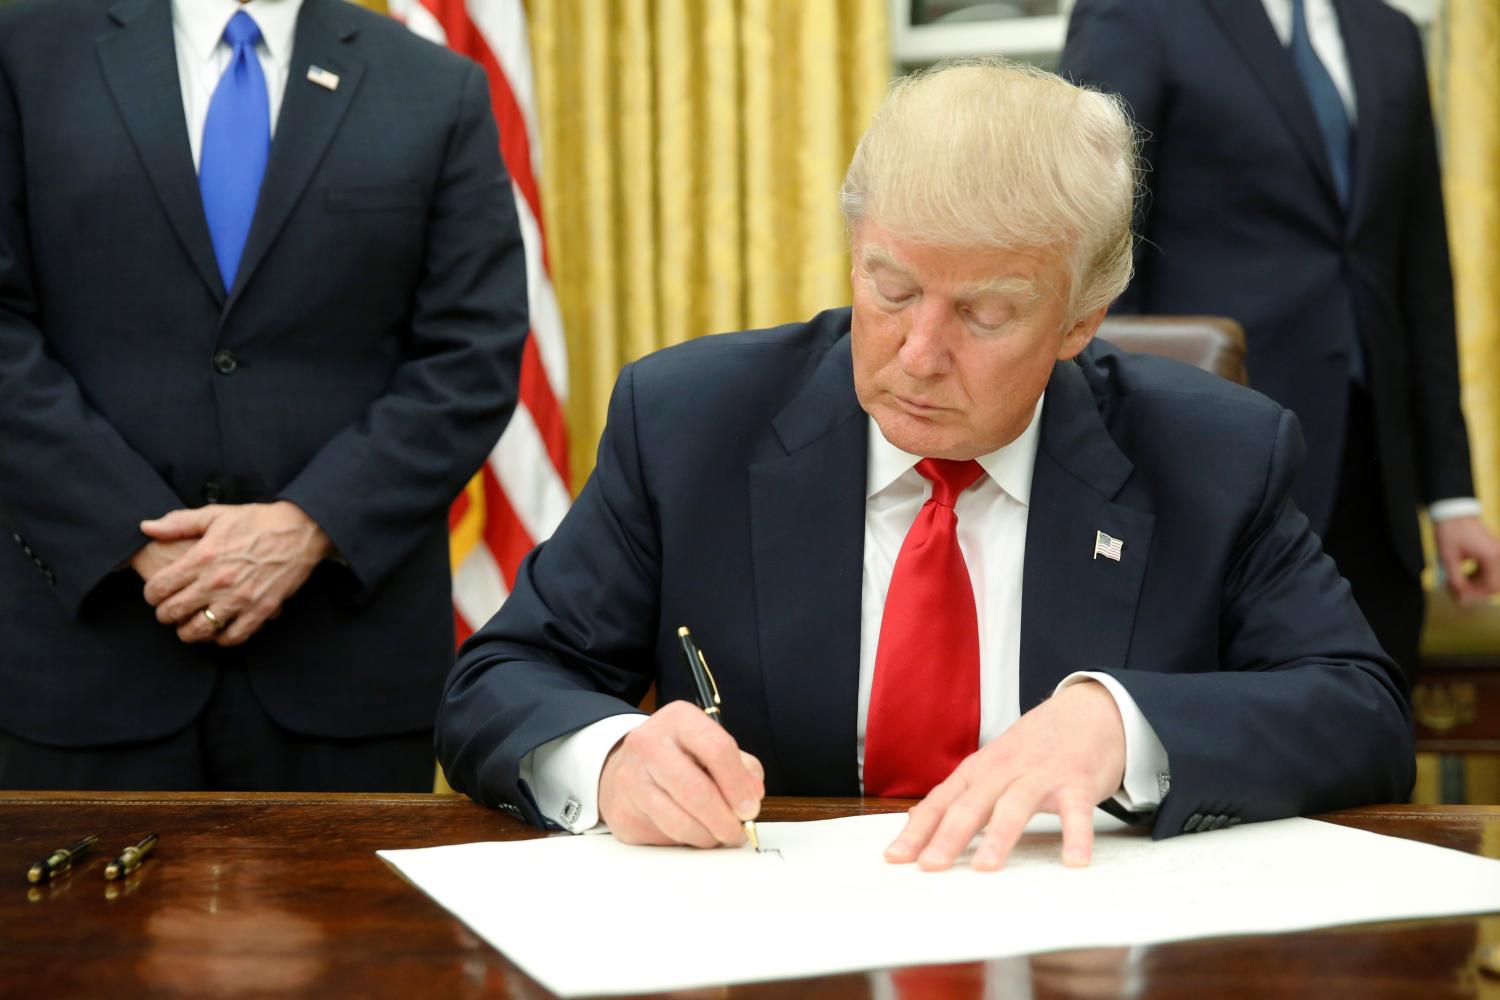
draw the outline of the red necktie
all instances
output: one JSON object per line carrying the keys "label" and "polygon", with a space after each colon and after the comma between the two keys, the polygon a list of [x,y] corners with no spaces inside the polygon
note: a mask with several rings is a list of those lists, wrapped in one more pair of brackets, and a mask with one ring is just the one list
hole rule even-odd
{"label": "red necktie", "polygon": [[923,797],[979,745],[979,645],[976,607],[970,578],[957,538],[956,498],[984,472],[978,462],[927,458],[916,464],[917,471],[934,484],[931,498],[923,505],[903,542],[894,567],[882,617],[866,730],[864,785],[868,796]]}

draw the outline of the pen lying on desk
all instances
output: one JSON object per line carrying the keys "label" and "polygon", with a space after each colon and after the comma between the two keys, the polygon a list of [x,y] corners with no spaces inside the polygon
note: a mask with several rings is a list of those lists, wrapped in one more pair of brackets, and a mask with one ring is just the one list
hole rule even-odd
{"label": "pen lying on desk", "polygon": [[104,878],[112,881],[135,871],[156,844],[159,838],[157,834],[151,833],[137,844],[124,848],[119,856],[104,868]]}
{"label": "pen lying on desk", "polygon": [[36,884],[47,882],[70,869],[74,860],[89,849],[98,839],[97,835],[88,835],[68,847],[56,850],[42,860],[35,863],[28,869],[27,876],[29,882]]}
{"label": "pen lying on desk", "polygon": [[[678,628],[678,634],[688,667],[697,688],[699,706],[722,727],[721,706],[718,690],[702,653],[692,638],[687,626]],[[748,841],[758,854],[761,850],[754,820],[745,820],[742,824]]]}

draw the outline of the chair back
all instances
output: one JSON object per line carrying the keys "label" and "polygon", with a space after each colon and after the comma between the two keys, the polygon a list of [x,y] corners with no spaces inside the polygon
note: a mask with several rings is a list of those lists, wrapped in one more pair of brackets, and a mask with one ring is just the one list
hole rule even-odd
{"label": "chair back", "polygon": [[1097,335],[1128,351],[1168,357],[1214,373],[1242,385],[1247,385],[1244,332],[1235,320],[1220,316],[1106,315]]}

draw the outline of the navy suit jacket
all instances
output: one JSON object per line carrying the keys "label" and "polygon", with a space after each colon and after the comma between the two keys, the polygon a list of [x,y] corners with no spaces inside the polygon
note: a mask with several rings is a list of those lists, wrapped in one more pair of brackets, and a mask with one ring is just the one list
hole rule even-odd
{"label": "navy suit jacket", "polygon": [[[848,309],[778,329],[707,338],[656,353],[624,369],[613,396],[594,474],[553,537],[530,554],[502,611],[464,645],[437,722],[439,755],[451,783],[478,800],[542,822],[517,770],[522,757],[540,744],[604,717],[630,711],[654,681],[662,702],[693,696],[676,637],[678,626],[690,626],[714,669],[730,733],[764,763],[769,794],[857,795],[856,734],[868,420],[853,389]],[[1029,509],[1024,566],[1019,688],[1023,710],[1042,702],[1068,672],[1107,669],[1124,684],[1161,737],[1171,759],[1172,787],[1158,814],[1157,834],[1171,834],[1203,815],[1265,819],[1406,796],[1413,774],[1410,722],[1393,670],[1289,494],[1302,449],[1293,415],[1258,394],[1174,362],[1125,354],[1098,341],[1075,362],[1058,363],[1047,388]],[[1125,541],[1120,562],[1091,558],[1096,530]]]}
{"label": "navy suit jacket", "polygon": [[[429,727],[453,654],[446,507],[495,441],[515,401],[519,358],[527,326],[523,250],[482,71],[471,62],[412,36],[399,24],[338,0],[306,0],[299,15],[288,82],[257,210],[234,287],[222,288],[199,195],[182,103],[168,0],[38,0],[0,8],[0,522],[0,731],[69,747],[145,739],[178,730],[203,708],[222,666],[244,667],[260,700],[283,727],[319,736],[360,737]],[[238,649],[183,645],[143,600],[141,579],[122,564],[146,542],[137,522],[183,507],[280,499],[296,501],[328,533],[345,565],[327,560],[263,630]],[[338,74],[336,90],[308,81],[311,65]]]}
{"label": "navy suit jacket", "polygon": [[1351,205],[1341,208],[1312,106],[1289,53],[1277,37],[1260,0],[1080,0],[1073,11],[1059,72],[1123,96],[1146,135],[1143,153],[1149,167],[1134,280],[1115,308],[1125,312],[1227,314],[1247,330],[1249,384],[1296,411],[1307,437],[1308,462],[1294,493],[1318,532],[1326,529],[1338,486],[1349,390],[1350,345],[1363,342],[1387,509],[1398,554],[1414,574],[1423,562],[1415,515],[1418,503],[1473,494],[1468,440],[1459,400],[1452,291],[1437,157],[1420,38],[1407,17],[1377,0],[1334,0],[1356,97]]}

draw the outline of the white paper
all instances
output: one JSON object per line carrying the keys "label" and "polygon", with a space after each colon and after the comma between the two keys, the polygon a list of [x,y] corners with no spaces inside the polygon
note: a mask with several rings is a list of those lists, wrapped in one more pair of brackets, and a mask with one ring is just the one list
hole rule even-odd
{"label": "white paper", "polygon": [[649,992],[918,964],[951,963],[1070,948],[1132,945],[1221,935],[1288,931],[1348,923],[1500,910],[1500,861],[1305,819],[1255,824],[1158,841],[1100,814],[1092,864],[1079,870],[1062,866],[1056,817],[1037,817],[1001,872],[975,872],[963,864],[937,874],[883,861],[883,850],[899,831],[906,816],[891,814],[812,822],[758,824],[761,843],[781,856],[749,850],[631,847],[608,836],[570,837],[379,852],[381,857],[547,988],[564,997]]}

